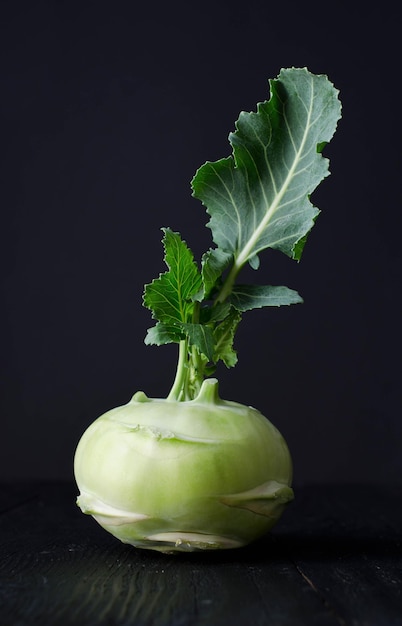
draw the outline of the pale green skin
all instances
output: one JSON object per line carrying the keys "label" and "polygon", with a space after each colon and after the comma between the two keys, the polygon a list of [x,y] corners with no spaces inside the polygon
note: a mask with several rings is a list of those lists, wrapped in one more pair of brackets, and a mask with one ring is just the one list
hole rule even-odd
{"label": "pale green skin", "polygon": [[181,402],[148,398],[139,391],[128,404],[109,411],[92,423],[82,436],[75,454],[74,471],[80,494],[77,501],[83,512],[91,515],[108,531],[123,542],[139,547],[169,552],[241,547],[265,534],[278,520],[287,502],[293,499],[291,459],[287,445],[278,430],[256,409],[219,399],[216,379],[206,379],[196,400]]}

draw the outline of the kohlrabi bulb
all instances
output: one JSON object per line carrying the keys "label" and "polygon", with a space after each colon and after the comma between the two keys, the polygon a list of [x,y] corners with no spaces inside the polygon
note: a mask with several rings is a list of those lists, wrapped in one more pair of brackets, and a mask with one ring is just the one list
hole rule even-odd
{"label": "kohlrabi bulb", "polygon": [[83,434],[75,453],[75,476],[80,492],[77,502],[83,512],[92,515],[101,526],[123,542],[137,547],[169,552],[241,547],[263,535],[274,525],[293,496],[291,487],[292,465],[288,447],[278,430],[257,409],[219,399],[216,379],[206,379],[196,400],[181,402],[148,398],[139,391],[128,404],[114,409],[99,417]]}

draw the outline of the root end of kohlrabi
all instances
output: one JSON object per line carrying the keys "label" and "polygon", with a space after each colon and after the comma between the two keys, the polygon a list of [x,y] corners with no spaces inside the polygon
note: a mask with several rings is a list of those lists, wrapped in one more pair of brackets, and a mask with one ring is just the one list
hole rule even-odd
{"label": "root end of kohlrabi", "polygon": [[168,554],[173,554],[179,552],[189,552],[224,549],[231,549],[241,547],[243,544],[239,541],[222,536],[197,533],[183,532],[173,532],[169,533],[159,533],[148,536],[144,542],[134,543],[134,547],[140,547],[157,551]]}

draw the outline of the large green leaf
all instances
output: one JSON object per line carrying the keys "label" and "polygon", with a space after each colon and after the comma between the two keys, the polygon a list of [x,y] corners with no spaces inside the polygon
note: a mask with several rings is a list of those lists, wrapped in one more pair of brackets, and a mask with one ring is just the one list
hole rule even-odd
{"label": "large green leaf", "polygon": [[254,267],[258,266],[258,253],[267,248],[279,249],[292,258],[300,259],[306,238],[319,212],[310,202],[310,195],[328,173],[328,160],[320,154],[324,146],[333,136],[341,111],[338,92],[325,75],[313,75],[306,69],[282,69],[277,79],[270,81],[271,95],[269,100],[257,105],[257,112],[241,113],[236,124],[236,131],[228,136],[233,149],[233,156],[214,162],[207,162],[198,170],[192,182],[193,195],[203,202],[211,218],[209,222],[215,244],[222,250],[233,255],[238,270],[248,261]]}

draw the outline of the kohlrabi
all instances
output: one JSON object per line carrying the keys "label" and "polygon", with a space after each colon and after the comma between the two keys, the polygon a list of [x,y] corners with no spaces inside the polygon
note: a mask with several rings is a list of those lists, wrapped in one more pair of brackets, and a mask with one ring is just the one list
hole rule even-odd
{"label": "kohlrabi", "polygon": [[205,204],[214,246],[204,254],[199,265],[178,233],[164,227],[163,242],[167,271],[145,286],[144,303],[157,323],[147,331],[146,344],[177,343],[179,352],[177,370],[167,399],[148,398],[141,390],[126,405],[113,409],[97,419],[83,434],[75,453],[75,475],[80,492],[78,503],[83,512],[92,515],[104,528],[125,543],[166,552],[240,547],[265,534],[279,518],[287,502],[292,501],[292,463],[287,445],[278,430],[256,409],[219,398],[217,378],[212,377],[219,361],[232,368],[238,359],[232,342],[243,312],[256,308],[294,304],[302,301],[298,293],[284,286],[239,284],[238,275],[246,263],[258,270],[261,252],[272,247],[299,261],[308,235],[320,211],[309,201],[313,191],[328,173],[328,160],[320,154],[333,135],[342,112],[337,91],[325,75],[314,75],[305,68],[282,69],[277,79],[270,81],[270,99],[257,105],[256,112],[240,114],[235,131],[228,136],[234,153],[218,162],[206,162],[192,178],[193,196]]}

